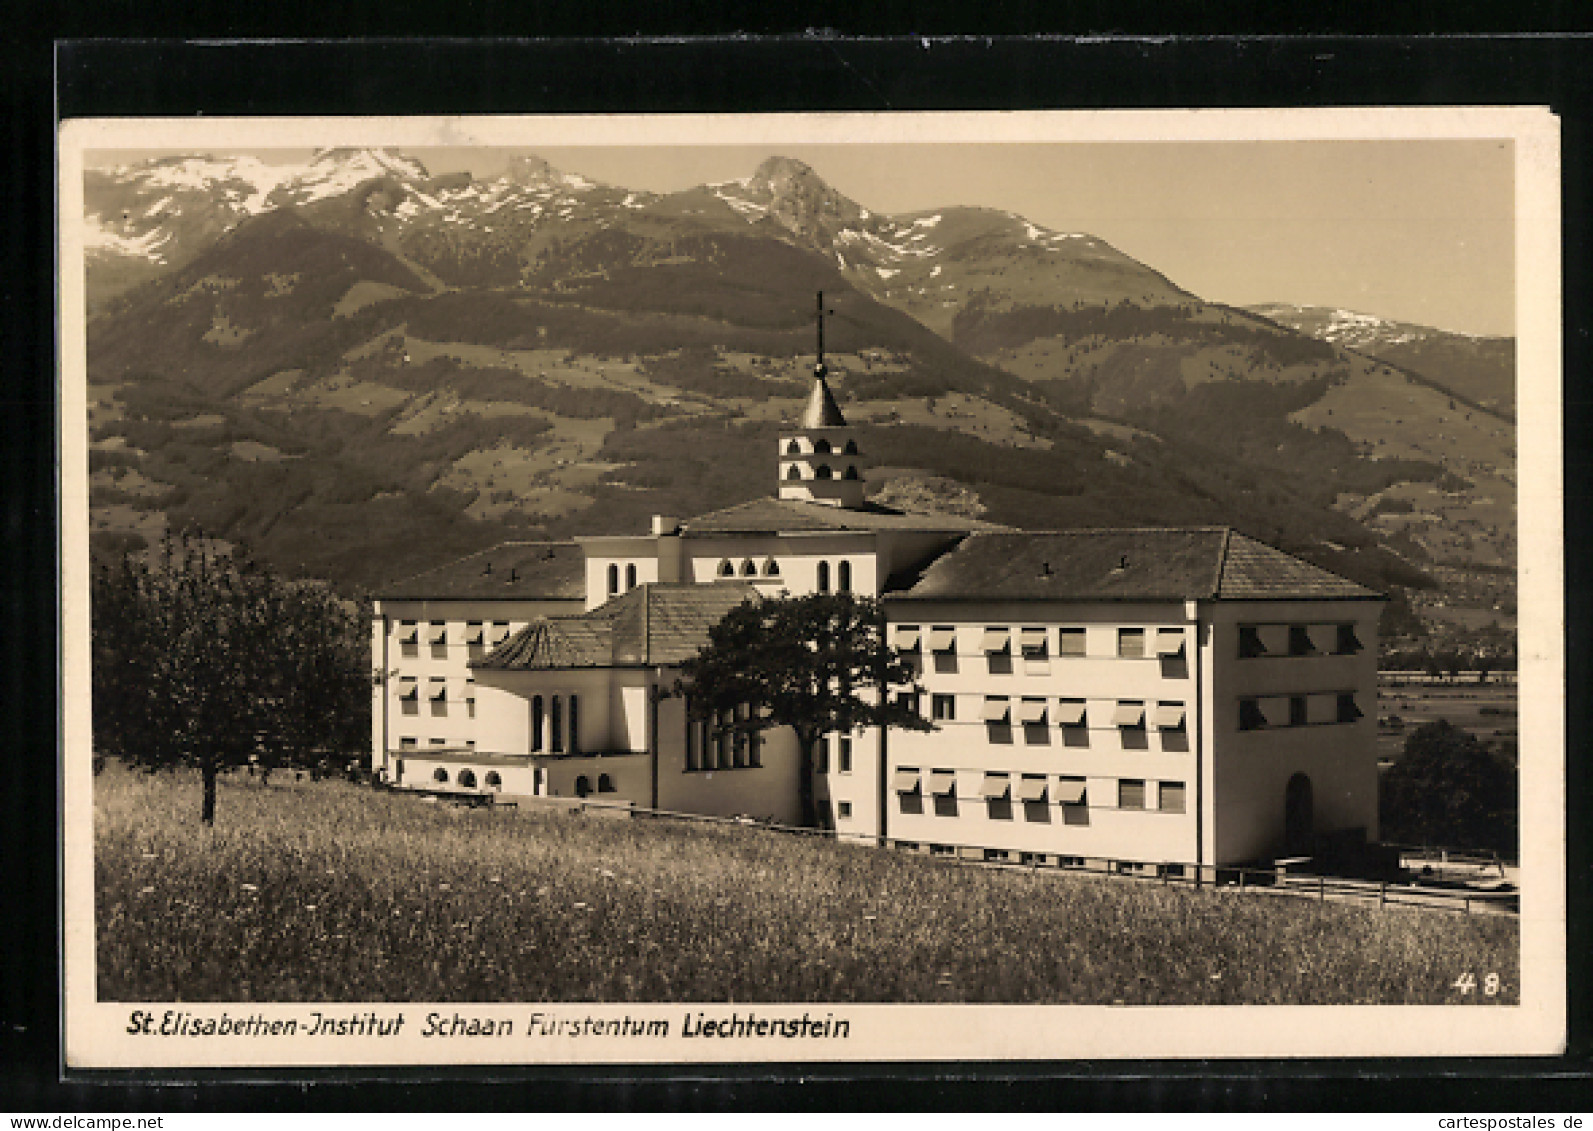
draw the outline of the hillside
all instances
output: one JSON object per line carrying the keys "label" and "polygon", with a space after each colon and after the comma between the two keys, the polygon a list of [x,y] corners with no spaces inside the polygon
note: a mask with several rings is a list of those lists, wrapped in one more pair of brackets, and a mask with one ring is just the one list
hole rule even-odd
{"label": "hillside", "polygon": [[[104,174],[98,206],[186,177],[181,199],[101,225],[122,239],[175,250],[144,281],[113,294],[126,271],[104,252],[88,264],[100,300],[89,328],[94,524],[99,548],[141,544],[168,525],[198,524],[289,569],[364,587],[501,538],[642,530],[650,513],[695,514],[771,491],[773,437],[798,411],[812,361],[814,291],[825,293],[827,354],[836,390],[879,468],[870,490],[920,506],[951,505],[1021,527],[1223,521],[1378,587],[1425,584],[1434,564],[1503,563],[1513,554],[1513,521],[1502,495],[1510,429],[1488,413],[1446,438],[1447,396],[1391,366],[1262,317],[1202,301],[1089,235],[1046,231],[1008,214],[961,207],[897,218],[869,213],[798,162],[771,158],[747,178],[661,196],[596,184],[523,155],[500,178],[436,177],[400,153],[322,152],[307,167],[265,174],[241,161],[187,158]],[[1371,389],[1406,406],[1397,418],[1367,409]],[[1443,506],[1434,523],[1398,518]]]}

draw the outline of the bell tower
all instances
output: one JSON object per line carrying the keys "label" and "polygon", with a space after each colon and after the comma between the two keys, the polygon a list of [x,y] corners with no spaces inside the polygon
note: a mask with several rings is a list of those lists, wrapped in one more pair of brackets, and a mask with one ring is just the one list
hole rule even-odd
{"label": "bell tower", "polygon": [[813,385],[797,429],[779,437],[779,498],[815,502],[839,507],[860,508],[863,503],[862,461],[857,443],[827,383],[827,368],[824,361],[823,321],[826,311],[819,291],[816,310],[817,352]]}

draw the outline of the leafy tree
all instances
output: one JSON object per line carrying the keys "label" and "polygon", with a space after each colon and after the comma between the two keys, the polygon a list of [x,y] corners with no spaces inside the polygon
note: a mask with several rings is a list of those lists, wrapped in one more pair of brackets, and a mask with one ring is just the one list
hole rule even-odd
{"label": "leafy tree", "polygon": [[[818,826],[813,789],[814,749],[825,734],[870,726],[889,726],[918,731],[934,729],[911,704],[918,688],[913,669],[885,641],[883,608],[877,600],[848,594],[812,594],[803,597],[749,602],[732,610],[710,631],[708,647],[683,665],[679,686],[688,696],[689,710],[693,718],[710,718],[746,705],[746,720],[737,724],[751,731],[789,725],[797,735],[800,751],[799,795],[803,824]],[[890,694],[901,689],[910,693],[905,702]]]}
{"label": "leafy tree", "polygon": [[1517,847],[1518,788],[1516,771],[1507,753],[1496,752],[1477,737],[1444,719],[1419,727],[1407,737],[1402,758],[1383,775],[1380,788],[1381,825],[1385,839],[1395,842],[1492,849],[1513,857]]}
{"label": "leafy tree", "polygon": [[152,769],[197,766],[203,780],[202,822],[214,824],[217,775],[224,769],[258,761],[267,772],[274,766],[317,766],[327,758],[359,749],[368,731],[371,678],[361,616],[321,584],[284,581],[251,561],[240,561],[208,540],[184,536],[179,542],[168,538],[150,558],[125,557],[99,568],[93,580],[93,682],[95,751]]}

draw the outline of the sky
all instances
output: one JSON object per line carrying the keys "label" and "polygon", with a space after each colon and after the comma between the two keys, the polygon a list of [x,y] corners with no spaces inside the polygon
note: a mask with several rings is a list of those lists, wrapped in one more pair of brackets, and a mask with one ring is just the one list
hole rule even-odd
{"label": "sky", "polygon": [[[1471,334],[1515,333],[1514,158],[1511,140],[1400,140],[1394,141],[1230,141],[594,146],[519,148],[401,146],[435,174],[465,170],[485,179],[498,175],[515,154],[534,152],[560,170],[624,188],[665,192],[749,175],[764,158],[776,154],[804,161],[837,190],[871,211],[893,214],[969,204],[1011,211],[1047,228],[1092,233],[1205,299],[1239,305],[1272,302],[1339,307]],[[302,162],[311,150],[248,150],[265,161]],[[149,151],[105,151],[93,154],[93,165],[148,158]]]}

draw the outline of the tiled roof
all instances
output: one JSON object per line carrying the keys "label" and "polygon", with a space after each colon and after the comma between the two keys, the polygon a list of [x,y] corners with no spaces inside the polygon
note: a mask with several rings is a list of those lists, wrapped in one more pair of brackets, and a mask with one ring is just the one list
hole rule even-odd
{"label": "tiled roof", "polygon": [[506,542],[385,586],[375,595],[389,599],[556,599],[583,600],[585,595],[585,558],[579,546],[572,542]]}
{"label": "tiled roof", "polygon": [[974,533],[915,576],[891,580],[886,595],[891,598],[946,599],[1157,600],[1371,598],[1378,594],[1353,582],[1223,527],[1084,530],[1060,532]]}
{"label": "tiled roof", "polygon": [[745,582],[702,583],[646,583],[580,616],[553,617],[531,623],[473,666],[480,668],[507,670],[558,669],[634,664],[674,665],[698,653],[707,643],[709,630],[735,607],[756,596],[756,588]]}
{"label": "tiled roof", "polygon": [[871,504],[855,509],[791,499],[760,498],[688,520],[683,525],[684,536],[711,534],[744,533],[904,530],[961,532],[973,530],[1000,530],[1005,528],[979,520],[957,516],[914,515]]}

